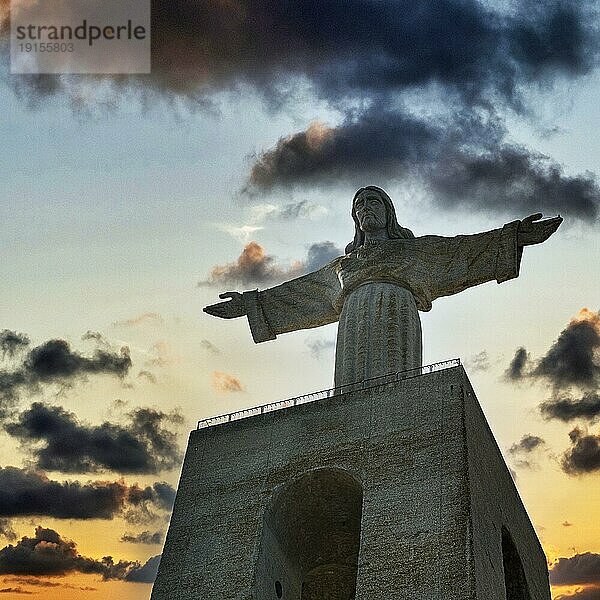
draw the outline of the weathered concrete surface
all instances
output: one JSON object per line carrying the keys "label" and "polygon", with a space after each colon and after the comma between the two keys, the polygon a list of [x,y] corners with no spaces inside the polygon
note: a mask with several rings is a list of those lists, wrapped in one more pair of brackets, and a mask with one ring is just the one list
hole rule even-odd
{"label": "weathered concrete surface", "polygon": [[[337,554],[316,536],[311,554],[291,551],[303,534],[314,535],[318,520],[312,523],[304,513],[295,520],[287,508],[285,521],[271,519],[278,501],[290,489],[299,489],[300,477],[317,468],[344,474],[361,484],[363,497],[355,600],[550,600],[545,557],[462,366],[404,381],[224,424],[191,433],[170,528],[152,599],[253,600],[275,599],[303,600],[316,594],[302,594],[303,569],[312,568],[307,588],[319,589],[314,580],[323,571],[321,600],[343,598],[332,591],[326,577],[342,580],[352,560]],[[502,540],[503,527],[520,559],[528,591],[520,583],[506,595]],[[347,520],[331,516],[333,535],[342,535]],[[513,558],[506,563],[509,579],[517,583],[519,567]],[[312,484],[307,486],[307,498],[315,496]],[[333,485],[335,499],[343,487]]]}

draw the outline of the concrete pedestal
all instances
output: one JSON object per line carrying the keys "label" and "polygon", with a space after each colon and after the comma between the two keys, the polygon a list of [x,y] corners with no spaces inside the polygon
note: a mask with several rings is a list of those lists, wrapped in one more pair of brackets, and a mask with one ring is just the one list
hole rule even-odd
{"label": "concrete pedestal", "polygon": [[342,395],[191,432],[172,518],[152,599],[205,600],[498,600],[550,600],[546,558],[462,366],[374,388]]}

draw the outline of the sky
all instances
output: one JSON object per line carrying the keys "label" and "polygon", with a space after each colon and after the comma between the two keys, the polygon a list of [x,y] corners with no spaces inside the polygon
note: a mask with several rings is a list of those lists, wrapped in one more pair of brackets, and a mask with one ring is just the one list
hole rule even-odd
{"label": "sky", "polygon": [[516,1],[259,0],[154,1],[150,76],[26,76],[9,74],[7,0],[0,0],[0,222],[0,247],[0,597],[147,599],[164,539],[187,438],[196,420],[332,387],[336,325],[282,335],[275,341],[254,345],[245,319],[222,321],[201,312],[224,291],[265,288],[315,269],[340,254],[352,237],[351,200],[357,188],[371,183],[385,188],[393,198],[400,223],[419,234],[455,235],[493,229],[536,212],[565,217],[559,231],[542,245],[525,249],[519,278],[499,285],[492,282],[435,302],[431,312],[422,313],[425,364],[461,357],[549,560],[554,599],[600,600],[600,333],[598,136],[600,80],[597,5],[590,1]]}

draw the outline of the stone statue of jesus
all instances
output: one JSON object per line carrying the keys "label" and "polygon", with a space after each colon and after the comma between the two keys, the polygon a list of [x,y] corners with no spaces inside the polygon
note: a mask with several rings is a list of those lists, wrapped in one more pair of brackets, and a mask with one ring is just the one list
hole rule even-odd
{"label": "stone statue of jesus", "polygon": [[418,311],[430,311],[434,299],[455,294],[473,286],[494,280],[500,283],[518,276],[523,247],[544,242],[556,231],[563,219],[559,216],[541,221],[541,213],[508,223],[501,228],[477,234],[446,237],[431,235],[417,237],[409,230],[399,225],[391,199],[382,188],[369,186],[358,190],[353,199],[352,214],[355,225],[355,237],[345,250],[346,254],[333,260],[319,270],[262,291],[226,292],[218,296],[226,301],[205,307],[204,312],[227,319],[246,315],[254,341],[258,343],[275,339],[278,334],[315,327],[339,321],[335,363],[335,387],[422,366],[422,336]]}

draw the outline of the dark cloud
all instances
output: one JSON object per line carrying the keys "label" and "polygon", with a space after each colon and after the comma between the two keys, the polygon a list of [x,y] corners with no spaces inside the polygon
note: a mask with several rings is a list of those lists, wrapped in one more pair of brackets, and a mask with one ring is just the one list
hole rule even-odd
{"label": "dark cloud", "polygon": [[53,339],[31,349],[24,356],[21,364],[13,370],[0,370],[0,399],[7,401],[15,400],[22,389],[37,390],[42,384],[51,384],[70,385],[91,375],[105,374],[123,378],[127,375],[132,364],[128,348],[124,347],[119,353],[109,350],[97,348],[91,356],[85,356],[72,349],[67,340]]}
{"label": "dark cloud", "polygon": [[548,213],[560,213],[592,223],[597,218],[600,208],[600,189],[594,175],[590,174],[571,176],[566,175],[562,167],[547,157],[533,153],[527,149],[502,142],[498,144],[472,148],[470,152],[448,153],[444,159],[435,164],[431,174],[427,176],[439,204],[448,208],[463,207],[482,211],[489,210],[514,214],[534,213],[541,211]]}
{"label": "dark cloud", "polygon": [[161,544],[163,540],[164,534],[159,531],[152,533],[149,531],[144,531],[138,534],[125,533],[119,540],[126,543],[141,544],[154,545]]}
{"label": "dark cloud", "polygon": [[600,436],[587,433],[579,428],[575,428],[569,434],[571,442],[571,447],[564,454],[561,463],[562,469],[568,474],[573,475],[586,474],[600,470]]}
{"label": "dark cloud", "polygon": [[539,448],[545,444],[545,440],[538,436],[528,434],[524,435],[520,441],[512,445],[509,449],[509,453],[514,455],[517,454],[530,453]]}
{"label": "dark cloud", "polygon": [[17,538],[17,534],[13,529],[11,523],[8,519],[4,518],[0,518],[0,537],[3,537],[10,541],[15,541]]}
{"label": "dark cloud", "polygon": [[123,560],[116,562],[109,555],[99,560],[83,556],[78,552],[75,542],[64,539],[57,531],[37,526],[34,537],[24,537],[15,545],[8,545],[0,550],[0,574],[45,576],[50,575],[64,575],[75,572],[87,574],[100,574],[104,580],[118,579],[128,581],[127,576],[134,571],[140,570],[141,566],[139,562],[127,561]]}
{"label": "dark cloud", "polygon": [[312,356],[316,359],[320,359],[324,354],[332,351],[335,347],[335,340],[331,339],[317,338],[310,338],[305,341],[306,345],[310,351]]}
{"label": "dark cloud", "polygon": [[0,330],[0,352],[3,359],[7,357],[12,358],[19,352],[22,351],[29,346],[30,340],[28,336],[22,333],[15,332],[8,329]]}
{"label": "dark cloud", "polygon": [[41,472],[13,467],[0,468],[0,517],[44,516],[62,519],[111,519],[130,510],[132,515],[139,511],[148,511],[152,510],[167,511],[171,509],[174,492],[172,487],[162,482],[142,488],[136,485],[128,486],[123,481],[109,482],[104,481],[84,483],[76,481],[59,482],[51,479]]}
{"label": "dark cloud", "polygon": [[306,266],[305,268],[306,272],[311,272],[319,269],[327,264],[337,257],[344,255],[344,251],[336,246],[332,241],[323,241],[325,242],[315,243],[310,246],[307,253]]}
{"label": "dark cloud", "polygon": [[596,584],[600,585],[600,554],[595,554],[590,552],[586,552],[569,558],[559,558],[557,562],[552,566],[549,572],[552,585],[567,585]]}
{"label": "dark cloud", "polygon": [[246,191],[252,193],[253,189],[268,190],[276,186],[292,187],[342,179],[358,182],[367,178],[382,177],[401,177],[409,173],[421,162],[432,163],[440,153],[443,142],[444,131],[416,117],[400,113],[384,106],[376,105],[357,115],[350,115],[334,129],[318,122],[312,123],[305,131],[280,139],[275,147],[259,156],[252,168]]}
{"label": "dark cloud", "polygon": [[136,486],[132,486],[129,490],[127,499],[128,505],[125,509],[123,515],[124,519],[129,523],[133,525],[146,525],[154,522],[160,517],[155,510],[171,512],[175,498],[176,490],[170,485],[164,482],[158,482],[150,486],[143,488]]}
{"label": "dark cloud", "polygon": [[44,383],[69,380],[83,375],[104,373],[124,377],[131,366],[131,361],[128,350],[124,348],[120,354],[97,350],[92,357],[85,357],[71,349],[69,343],[63,340],[52,340],[32,349],[28,354],[24,362],[24,370],[29,375],[29,379],[37,383]]}
{"label": "dark cloud", "polygon": [[175,501],[176,491],[171,485],[164,482],[158,482],[152,485],[152,489],[153,493],[149,499],[153,503],[159,508],[170,512]]}
{"label": "dark cloud", "polygon": [[[553,0],[519,3],[518,11],[508,12],[493,11],[481,2],[463,0],[379,2],[372,0],[334,0],[324,3],[317,0],[275,0],[189,3],[182,0],[154,0],[152,15],[152,76],[114,79],[121,84],[133,84],[194,98],[244,83],[252,85],[274,101],[282,95],[282,86],[289,88],[290,79],[305,78],[319,96],[337,104],[354,97],[375,97],[436,84],[470,101],[497,98],[518,106],[518,87],[533,80],[546,83],[558,75],[577,75],[588,72],[593,67],[597,42],[589,2],[570,3]],[[55,93],[62,85],[58,78],[38,77],[30,82],[43,93]]]}
{"label": "dark cloud", "polygon": [[516,350],[515,355],[505,373],[506,378],[510,380],[517,381],[523,378],[526,374],[525,370],[529,359],[529,355],[524,347],[521,347]]}
{"label": "dark cloud", "polygon": [[598,215],[600,204],[600,192],[594,175],[566,176],[561,166],[546,157],[506,142],[506,132],[497,119],[484,119],[472,115],[468,118],[453,116],[450,123],[441,117],[432,123],[422,118],[378,102],[364,111],[348,115],[339,125],[332,127],[316,122],[303,131],[280,139],[274,147],[257,157],[251,170],[245,192],[251,195],[277,187],[293,187],[336,182],[342,179],[358,185],[365,180],[412,178],[426,183],[438,206],[450,209],[459,207],[510,214],[543,211],[561,213],[592,222]]}
{"label": "dark cloud", "polygon": [[138,567],[135,567],[130,570],[125,577],[125,580],[129,582],[146,583],[153,583],[156,578],[161,559],[161,555],[156,555],[158,556],[151,557],[145,564]]}
{"label": "dark cloud", "polygon": [[7,593],[14,594],[31,595],[35,593],[36,592],[29,591],[24,589],[20,587],[9,587],[7,588],[0,588],[0,594]]}
{"label": "dark cloud", "polygon": [[[368,99],[366,110],[344,110],[342,122],[334,126],[313,122],[307,129],[280,139],[275,146],[256,157],[245,191],[250,193],[278,188],[334,183],[342,179],[356,183],[368,179],[415,177],[427,183],[438,204],[447,208],[462,206],[478,210],[505,212],[558,212],[589,221],[596,219],[600,202],[600,190],[593,175],[569,176],[549,158],[508,142],[504,125],[491,107],[506,103],[516,110],[525,110],[519,91],[521,82],[549,82],[555,75],[576,75],[591,70],[598,47],[597,38],[587,19],[588,2],[573,10],[572,4],[545,1],[543,10],[529,2],[521,3],[521,12],[510,16],[488,13],[481,2],[418,3],[419,20],[406,17],[416,10],[396,11],[389,23],[376,25],[369,19],[378,42],[367,53],[338,54],[336,64],[327,70],[327,79],[314,73],[311,79],[317,92],[338,106],[344,97]],[[445,102],[456,107],[451,115],[417,116],[396,102],[402,91],[421,89],[425,97],[432,81],[446,91]],[[375,14],[381,17],[392,4],[379,3]],[[483,107],[487,118],[473,116],[473,105]],[[385,37],[391,27],[401,36],[411,30],[408,38]],[[465,38],[451,37],[465,26],[471,33]],[[451,10],[454,16],[443,21],[429,21]],[[478,56],[458,58],[474,51]],[[370,64],[360,71],[362,59]],[[416,55],[419,48],[428,48],[422,55]],[[566,47],[559,47],[559,40],[565,41]]]}
{"label": "dark cloud", "polygon": [[245,392],[246,388],[239,378],[224,372],[218,371],[213,371],[211,379],[212,388],[219,393],[234,393]]}
{"label": "dark cloud", "polygon": [[541,404],[540,408],[542,415],[548,419],[558,419],[567,422],[581,418],[594,421],[600,417],[600,395],[595,392],[585,393],[581,398],[564,397],[549,399]]}
{"label": "dark cloud", "polygon": [[544,378],[557,388],[573,385],[592,387],[600,385],[600,365],[597,354],[600,349],[600,314],[592,312],[586,309],[582,309],[577,318],[573,319],[561,333],[545,356],[541,358],[532,373],[534,377]]}
{"label": "dark cloud", "polygon": [[31,449],[36,464],[40,469],[70,473],[82,473],[106,470],[122,473],[154,473],[179,467],[181,456],[175,433],[167,426],[181,424],[183,418],[177,413],[167,413],[147,408],[138,408],[129,414],[130,421],[126,426],[105,422],[97,426],[80,423],[75,415],[58,406],[50,406],[40,403],[33,403],[29,409],[19,414],[18,420],[5,424],[5,430]]}
{"label": "dark cloud", "polygon": [[58,518],[87,519],[97,518],[109,520],[121,511],[127,500],[128,489],[125,484],[118,482],[99,482],[84,484],[77,482],[61,482],[49,480],[43,473],[10,467],[0,468],[0,515],[12,517],[17,516],[40,515]]}
{"label": "dark cloud", "polygon": [[[571,320],[546,353],[538,361],[531,361],[524,347],[518,349],[506,373],[507,379],[518,380],[528,378],[547,382],[551,385],[556,395],[560,391],[574,386],[586,389],[590,392],[600,386],[600,314],[583,308],[576,317]],[[588,403],[593,401],[593,393],[584,397]],[[588,407],[581,407],[582,412],[590,407]],[[561,406],[565,406],[562,401]]]}
{"label": "dark cloud", "polygon": [[[539,405],[541,414],[547,419],[555,419],[565,422],[583,419],[593,422],[600,417],[600,314],[584,308],[566,326],[545,354],[539,360],[531,360],[524,347],[519,348],[506,372],[507,379],[515,381],[524,380],[537,381],[549,384],[551,391],[551,397]],[[572,448],[568,450],[563,459],[563,469],[570,473],[594,470],[594,449],[597,444],[595,436],[583,435],[579,429],[571,431]]]}

